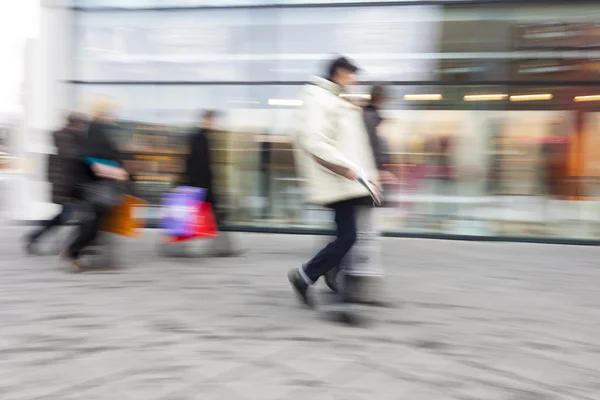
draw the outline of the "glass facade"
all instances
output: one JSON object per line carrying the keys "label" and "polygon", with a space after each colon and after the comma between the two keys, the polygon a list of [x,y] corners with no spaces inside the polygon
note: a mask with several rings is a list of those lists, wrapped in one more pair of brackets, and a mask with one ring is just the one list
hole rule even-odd
{"label": "glass facade", "polygon": [[[144,8],[175,8],[198,7],[224,7],[247,6],[256,6],[299,5],[340,4],[365,3],[364,0],[267,0],[72,0],[72,4],[76,7],[85,8],[131,8],[135,9]],[[374,0],[369,3],[388,3],[397,2],[396,0]],[[406,0],[407,4],[412,0]]]}
{"label": "glass facade", "polygon": [[201,109],[224,110],[223,131],[216,135],[220,180],[230,208],[231,225],[320,228],[329,223],[322,210],[305,204],[286,132],[298,88],[313,74],[322,74],[325,63],[337,54],[349,55],[361,65],[361,83],[351,94],[367,94],[370,82],[381,81],[389,84],[393,100],[387,105],[381,133],[389,144],[390,163],[387,167],[399,177],[399,183],[386,189],[392,206],[384,210],[387,231],[401,233],[437,233],[494,236],[545,236],[582,239],[600,239],[600,204],[596,200],[600,167],[597,161],[600,107],[600,7],[592,2],[516,4],[431,3],[327,4],[323,1],[171,1],[167,10],[161,0],[117,1],[75,0],[73,74],[70,80],[75,104],[84,104],[97,95],[108,95],[117,101],[121,140],[140,169],[137,186],[155,204],[162,191],[176,184],[184,149],[179,148]]}

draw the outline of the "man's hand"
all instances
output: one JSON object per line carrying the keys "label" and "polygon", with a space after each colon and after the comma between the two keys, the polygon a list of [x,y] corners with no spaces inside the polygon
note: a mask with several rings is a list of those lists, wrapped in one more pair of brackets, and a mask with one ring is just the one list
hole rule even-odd
{"label": "man's hand", "polygon": [[121,168],[119,168],[119,172],[117,172],[115,178],[118,182],[122,183],[126,183],[130,180],[130,176],[128,172],[125,170]]}
{"label": "man's hand", "polygon": [[346,169],[343,175],[346,178],[353,181],[357,180],[358,176],[355,172],[350,169]]}
{"label": "man's hand", "polygon": [[378,185],[371,181],[368,181],[369,185],[371,188],[371,189],[377,197],[378,199],[382,199],[383,197],[383,192],[382,188]]}
{"label": "man's hand", "polygon": [[102,178],[111,179],[116,181],[122,183],[129,181],[129,174],[123,169],[118,167],[114,167],[102,164],[96,163],[91,168],[95,175]]}
{"label": "man's hand", "polygon": [[350,180],[355,180],[358,178],[358,174],[349,168],[338,165],[333,164],[326,161],[318,157],[313,156],[316,161],[323,166],[333,172]]}

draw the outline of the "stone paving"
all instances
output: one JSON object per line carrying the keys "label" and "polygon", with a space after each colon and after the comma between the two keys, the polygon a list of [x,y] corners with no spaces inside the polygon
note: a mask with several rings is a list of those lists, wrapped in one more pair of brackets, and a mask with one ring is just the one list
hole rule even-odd
{"label": "stone paving", "polygon": [[[325,312],[301,308],[286,282],[286,271],[309,257],[323,237],[246,234],[239,237],[251,251],[238,259],[157,257],[157,231],[147,231],[139,240],[121,240],[119,249],[127,267],[121,271],[69,274],[59,269],[53,256],[25,257],[20,244],[23,228],[0,227],[0,399],[105,400],[307,399],[392,400],[496,399],[519,400],[600,399],[600,285],[599,248],[551,245],[462,242],[401,239],[383,239],[388,291],[395,308],[372,310],[373,323],[364,329],[339,325],[324,318]],[[321,285],[315,291],[326,293]]]}

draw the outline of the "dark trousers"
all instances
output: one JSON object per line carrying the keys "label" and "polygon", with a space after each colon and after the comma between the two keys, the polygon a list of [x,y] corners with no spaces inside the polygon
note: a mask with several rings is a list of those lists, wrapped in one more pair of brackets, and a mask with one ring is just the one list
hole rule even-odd
{"label": "dark trousers", "polygon": [[346,255],[350,250],[356,241],[357,235],[355,208],[355,200],[348,200],[333,204],[330,206],[333,210],[335,214],[335,222],[337,227],[336,234],[336,239],[330,243],[313,257],[303,268],[304,273],[313,283],[317,281],[319,277],[327,273],[330,269],[338,267]]}
{"label": "dark trousers", "polygon": [[41,228],[35,232],[30,237],[31,241],[36,241],[42,236],[59,226],[67,223],[71,216],[72,211],[71,207],[67,205],[63,205],[61,211],[53,218],[49,220],[43,222]]}
{"label": "dark trousers", "polygon": [[211,202],[211,206],[213,210],[213,214],[215,222],[218,232],[218,236],[214,242],[214,246],[217,251],[223,252],[227,252],[234,251],[234,243],[231,237],[228,233],[223,230],[226,217],[226,213],[225,211],[216,200],[217,199],[213,197]]}
{"label": "dark trousers", "polygon": [[97,206],[92,208],[91,216],[84,220],[79,227],[78,232],[74,240],[68,249],[70,257],[77,258],[83,249],[93,243],[97,237],[100,230],[102,220],[109,210],[108,208],[104,208]]}

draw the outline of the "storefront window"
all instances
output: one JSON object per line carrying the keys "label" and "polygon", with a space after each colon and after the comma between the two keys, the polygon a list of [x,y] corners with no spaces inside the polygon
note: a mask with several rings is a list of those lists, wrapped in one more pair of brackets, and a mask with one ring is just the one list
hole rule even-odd
{"label": "storefront window", "polygon": [[[290,137],[300,86],[314,74],[323,75],[326,62],[339,52],[354,58],[361,67],[361,84],[347,93],[368,102],[369,81],[388,82],[391,98],[384,111],[385,121],[381,127],[389,155],[389,168],[398,178],[398,183],[385,189],[393,207],[385,209],[385,231],[400,233],[436,233],[487,236],[534,236],[600,239],[599,186],[600,86],[594,83],[599,77],[600,54],[596,54],[600,8],[590,4],[562,6],[486,6],[396,5],[385,6],[226,8],[162,12],[156,10],[76,11],[76,103],[83,103],[97,95],[108,95],[116,99],[121,141],[141,168],[137,186],[156,205],[162,190],[177,184],[181,171],[181,149],[201,109],[223,110],[223,130],[217,134],[218,174],[231,211],[230,222],[235,225],[326,227],[329,220],[322,209],[304,203],[302,179],[297,175]],[[165,149],[178,149],[176,154],[163,154]],[[144,7],[156,6],[145,0]]]}
{"label": "storefront window", "polygon": [[[167,2],[163,0],[72,0],[74,7],[105,8],[147,8],[152,7],[159,8],[172,7],[176,8],[181,7],[220,7],[237,6],[260,5],[271,5],[324,4],[347,3],[360,3],[364,1],[360,0],[170,0]],[[371,3],[382,3],[391,2],[395,0],[372,0]],[[407,0],[408,3],[412,0]]]}

